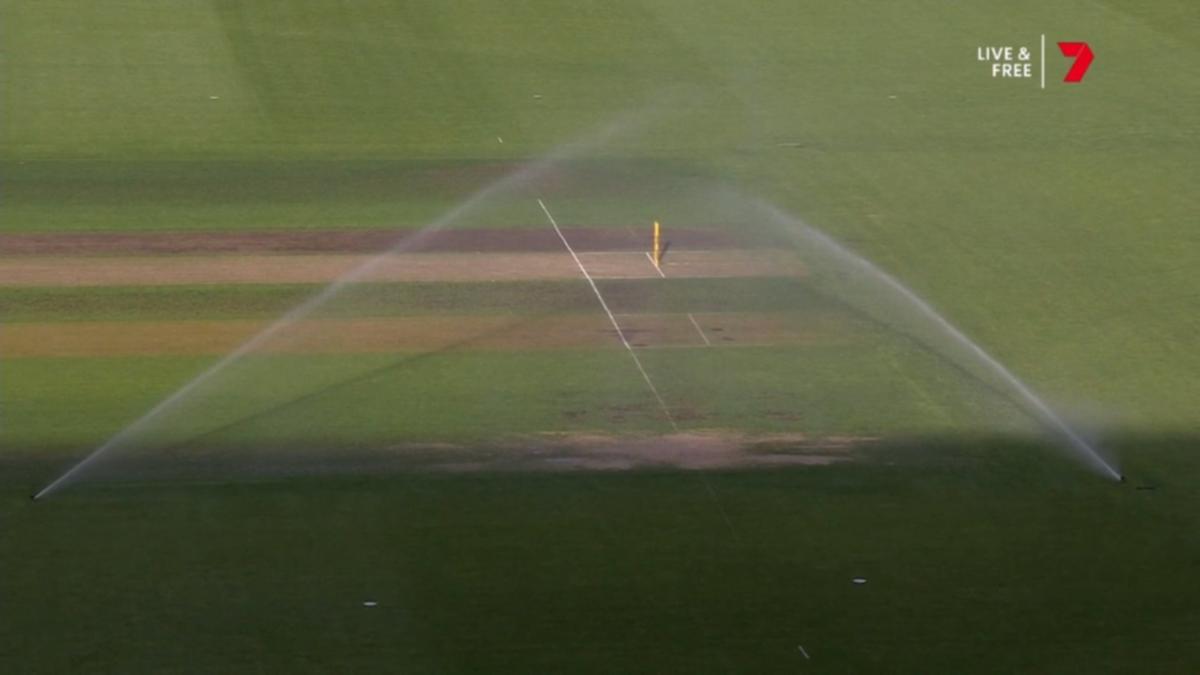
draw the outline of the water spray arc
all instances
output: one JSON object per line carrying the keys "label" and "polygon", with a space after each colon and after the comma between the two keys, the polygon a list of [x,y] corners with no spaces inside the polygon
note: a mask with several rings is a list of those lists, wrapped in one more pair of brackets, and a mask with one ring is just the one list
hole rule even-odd
{"label": "water spray arc", "polygon": [[972,360],[1000,380],[1039,421],[1063,440],[1070,449],[1093,469],[1119,482],[1124,482],[1124,476],[1058,414],[1028,385],[952,323],[917,293],[870,261],[846,247],[830,236],[767,202],[756,199],[751,201],[757,209],[778,226],[806,251],[841,270],[860,274],[867,278],[876,286],[896,299],[952,344],[966,351]]}
{"label": "water spray arc", "polygon": [[561,145],[543,157],[522,166],[479,190],[460,203],[417,231],[399,235],[391,246],[360,264],[284,314],[172,393],[90,453],[31,497],[35,501],[52,494],[83,474],[86,469],[114,450],[138,436],[166,413],[183,404],[198,389],[265,344],[273,337],[339,295],[346,287],[367,277],[394,255],[418,246],[442,229],[468,215],[494,197],[527,184],[541,177],[557,165],[592,150],[633,129],[642,126],[656,110],[650,109],[626,115],[579,140]]}

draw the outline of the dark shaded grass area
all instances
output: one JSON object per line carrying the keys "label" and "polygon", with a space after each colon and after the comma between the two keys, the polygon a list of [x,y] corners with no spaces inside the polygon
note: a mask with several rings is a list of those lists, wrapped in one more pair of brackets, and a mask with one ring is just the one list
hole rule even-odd
{"label": "dark shaded grass area", "polygon": [[1180,477],[1196,470],[1194,437],[1122,438],[1131,482],[1120,486],[1086,473],[1041,445],[1001,439],[934,439],[887,444],[852,464],[771,472],[439,475],[401,473],[206,484],[181,482],[75,486],[50,500],[31,504],[25,496],[53,472],[49,460],[4,460],[0,507],[3,613],[0,617],[0,662],[6,672],[472,672],[1063,672],[1184,672],[1200,658],[1194,575],[1200,556],[1194,516],[1200,494]]}
{"label": "dark shaded grass area", "polygon": [[[0,162],[6,178],[6,199],[16,205],[56,202],[61,204],[126,205],[130,202],[203,205],[218,200],[224,203],[362,201],[390,201],[437,196],[454,201],[518,169],[523,162],[489,158],[451,160],[370,159],[340,158],[333,160],[164,160],[138,162],[101,160],[76,162],[42,161]],[[685,169],[681,162],[627,159],[613,160],[577,160],[554,169],[536,187],[551,196],[562,191],[587,194],[623,196],[646,189],[646,183],[661,187],[667,174],[676,185],[699,173],[694,169]]]}

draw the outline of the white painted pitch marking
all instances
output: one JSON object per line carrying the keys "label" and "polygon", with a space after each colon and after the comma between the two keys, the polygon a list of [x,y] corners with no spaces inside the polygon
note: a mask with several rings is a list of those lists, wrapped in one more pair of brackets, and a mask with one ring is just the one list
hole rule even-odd
{"label": "white painted pitch marking", "polygon": [[1041,89],[1045,89],[1045,68],[1046,64],[1045,49],[1045,34],[1041,34]]}
{"label": "white painted pitch marking", "polygon": [[701,327],[695,319],[692,313],[688,312],[687,315],[688,319],[695,328],[702,338],[706,346],[711,346],[711,342]]}
{"label": "white painted pitch marking", "polygon": [[568,241],[541,198],[537,198],[538,203],[560,239],[590,286],[617,333],[621,342],[628,352],[642,377],[658,403],[664,415],[674,431],[679,431],[678,425],[657,388],[648,374],[613,313],[610,309],[593,279]]}
{"label": "white painted pitch marking", "polygon": [[659,265],[655,263],[654,259],[649,252],[645,252],[646,257],[648,258],[651,264],[657,272],[661,278],[665,278],[666,276]]}
{"label": "white painted pitch marking", "polygon": [[808,653],[803,646],[804,645],[798,645],[799,650],[805,658],[806,660],[810,660],[810,657]]}

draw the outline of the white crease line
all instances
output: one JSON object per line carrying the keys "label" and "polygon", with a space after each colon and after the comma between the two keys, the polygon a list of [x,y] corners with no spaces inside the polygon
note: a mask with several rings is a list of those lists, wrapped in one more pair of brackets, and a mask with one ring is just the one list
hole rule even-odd
{"label": "white crease line", "polygon": [[711,342],[701,327],[695,319],[692,313],[688,312],[687,316],[690,321],[702,338],[706,346],[711,346]]}
{"label": "white crease line", "polygon": [[646,257],[648,258],[651,264],[658,273],[661,278],[665,278],[665,274],[661,269],[660,265],[656,264],[653,258],[649,252],[645,252]]}
{"label": "white crease line", "polygon": [[627,339],[621,326],[608,306],[596,284],[560,229],[557,223],[542,200],[538,198],[538,203],[560,239],[572,257],[591,288],[616,331],[621,342],[628,352],[649,389],[657,401],[664,415],[674,431],[679,431],[678,426],[658,390],[649,376],[640,359]]}

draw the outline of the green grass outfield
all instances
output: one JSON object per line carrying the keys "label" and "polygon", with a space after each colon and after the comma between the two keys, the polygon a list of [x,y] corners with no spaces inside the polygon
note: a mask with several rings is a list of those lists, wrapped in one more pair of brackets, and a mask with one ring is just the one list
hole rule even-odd
{"label": "green grass outfield", "polygon": [[[306,284],[266,285],[208,285],[133,287],[0,288],[0,308],[8,322],[55,322],[79,320],[163,320],[197,318],[276,318],[321,290],[321,286]],[[597,313],[597,301],[586,285],[573,281],[517,281],[513,282],[485,282],[385,284],[358,284],[349,287],[336,302],[321,306],[312,313],[313,318],[368,316],[407,316],[453,312],[459,314],[487,313],[529,317],[548,312]],[[798,278],[767,277],[723,279],[695,278],[599,280],[598,285],[610,305],[622,313],[668,312],[684,305],[695,312],[736,310],[745,312],[814,311],[829,310],[837,304],[813,292],[811,287]]]}
{"label": "green grass outfield", "polygon": [[[880,463],[777,473],[693,474],[424,476],[104,490],[86,487],[30,508],[11,489],[4,501],[5,658],[27,672],[395,671],[416,672],[1060,672],[1081,666],[1092,672],[1187,672],[1194,661],[1192,637],[1199,627],[1191,587],[1197,553],[1191,512],[1196,499],[1186,476],[1199,471],[1189,444],[1141,440],[1137,471],[1163,479],[1156,493],[1116,489],[1035,448],[954,443],[951,462],[928,447],[890,450],[891,467]],[[9,486],[43,476],[45,467],[4,465]]]}
{"label": "green grass outfield", "polygon": [[[879,319],[856,315],[800,280],[770,279],[603,283],[628,311],[842,312],[856,339],[845,344],[643,352],[666,400],[726,429],[885,435],[850,463],[764,472],[584,474],[232,476],[230,481],[82,482],[37,505],[26,497],[213,361],[210,357],[6,358],[0,365],[0,668],[4,672],[1194,672],[1200,663],[1197,529],[1200,432],[1200,290],[1199,185],[1200,13],[1184,0],[1035,2],[757,3],[658,1],[468,3],[284,0],[159,3],[1,0],[0,233],[420,228],[507,172],[621,118],[629,129],[566,158],[564,174],[507,192],[450,227],[549,227],[533,199],[542,195],[564,227],[664,223],[719,229],[761,245],[782,239],[710,186],[763,197],[848,243],[916,289],[1029,383],[1103,439],[1131,480],[1117,488],[1033,436],[1013,404]],[[573,430],[659,434],[664,424],[622,350],[452,350],[427,355],[263,357],[180,422],[209,425],[305,397],[226,431],[214,444],[349,445],[413,438],[482,444],[510,434]],[[308,285],[0,289],[0,317],[8,324],[273,317],[317,289]],[[598,312],[585,283],[364,285],[319,313],[327,317]],[[982,45],[1036,45],[1043,32],[1050,43],[1047,85],[992,80],[974,53]],[[1087,40],[1098,57],[1083,83],[1065,86],[1054,40]],[[799,418],[765,415],[790,405]]]}

